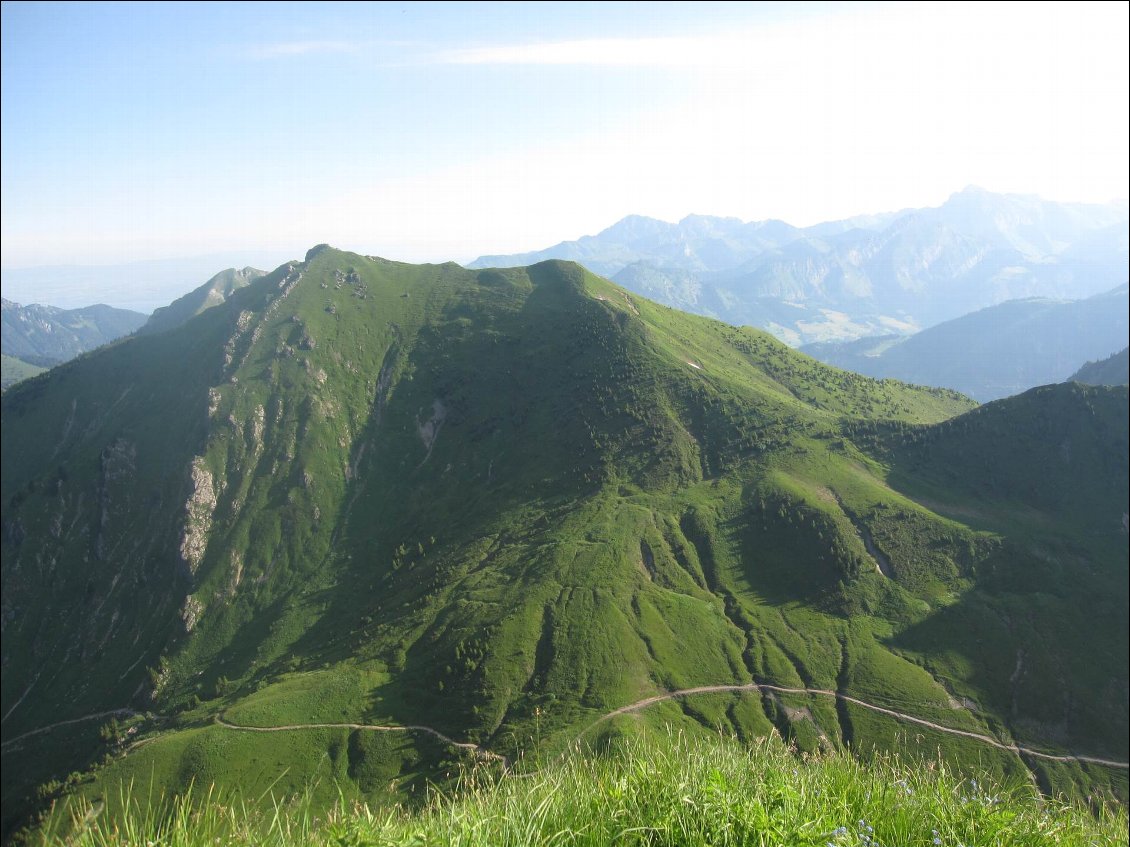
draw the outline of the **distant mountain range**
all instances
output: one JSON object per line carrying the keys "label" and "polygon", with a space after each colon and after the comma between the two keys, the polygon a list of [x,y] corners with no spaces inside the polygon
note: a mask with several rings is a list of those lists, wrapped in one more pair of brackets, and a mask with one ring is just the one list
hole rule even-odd
{"label": "distant mountain range", "polygon": [[100,304],[78,309],[65,309],[35,304],[26,306],[4,299],[0,303],[2,314],[2,331],[0,345],[4,356],[33,367],[20,369],[15,363],[5,363],[4,388],[18,379],[33,375],[37,369],[48,368],[131,333],[145,323],[147,315]]}
{"label": "distant mountain range", "polygon": [[853,341],[809,344],[799,349],[822,362],[877,378],[889,377],[918,384],[955,389],[982,402],[1013,395],[1033,387],[1067,380],[1084,362],[1101,358],[1127,345],[1130,334],[1127,315],[1130,308],[1130,289],[1125,283],[1114,290],[1079,301],[1057,301],[1038,298],[1008,301],[937,325],[909,337],[894,335],[866,338]]}
{"label": "distant mountain range", "polygon": [[600,233],[530,253],[507,256],[483,256],[468,265],[473,268],[516,266],[551,258],[574,260],[640,294],[680,309],[767,329],[790,344],[848,340],[885,333],[904,334],[1012,299],[1036,297],[1076,299],[1096,294],[1128,281],[1127,204],[1092,205],[1055,203],[1028,196],[998,194],[970,187],[954,195],[941,206],[831,222],[800,228],[775,220],[746,223],[737,219],[692,215],[675,224],[637,216],[628,217]]}
{"label": "distant mountain range", "polygon": [[1085,384],[1118,386],[1130,384],[1130,348],[1123,348],[1122,350],[1101,361],[1088,362],[1071,377],[1070,381],[1080,382]]}

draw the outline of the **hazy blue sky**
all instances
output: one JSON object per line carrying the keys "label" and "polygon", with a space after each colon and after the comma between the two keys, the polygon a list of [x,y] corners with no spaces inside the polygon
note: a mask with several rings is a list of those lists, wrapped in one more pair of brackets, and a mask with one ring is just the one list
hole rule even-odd
{"label": "hazy blue sky", "polygon": [[1128,194],[1128,4],[579,4],[5,4],[2,13],[2,234],[4,266],[105,263],[242,250],[297,256],[318,241],[402,260],[467,260],[477,255],[531,249],[597,231],[630,212],[674,220],[692,212],[807,223],[859,213],[934,204],[968,184],[1065,200],[1108,200]]}

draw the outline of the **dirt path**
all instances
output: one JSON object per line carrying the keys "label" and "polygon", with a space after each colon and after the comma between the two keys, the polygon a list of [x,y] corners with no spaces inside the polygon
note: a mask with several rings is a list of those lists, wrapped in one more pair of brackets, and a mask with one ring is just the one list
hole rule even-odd
{"label": "dirt path", "polygon": [[471,750],[478,758],[500,761],[508,767],[510,763],[505,756],[488,750],[470,742],[459,742],[431,727],[422,725],[373,725],[353,723],[318,723],[270,726],[265,727],[233,724],[217,714],[214,719],[215,723],[227,729],[254,732],[278,732],[317,729],[347,729],[363,731],[388,732],[422,732],[433,736],[449,746],[460,749]]}
{"label": "dirt path", "polygon": [[26,732],[13,738],[3,741],[0,748],[6,748],[30,737],[48,732],[60,727],[103,718],[121,716],[132,717],[144,714],[133,710],[122,708],[83,716],[76,718],[62,721]]}
{"label": "dirt path", "polygon": [[750,683],[741,685],[726,685],[704,686],[679,690],[650,697],[614,710],[602,716],[584,729],[578,736],[577,742],[594,727],[616,716],[635,712],[657,703],[698,694],[709,693],[765,691],[783,693],[813,695],[833,697],[897,719],[945,733],[969,738],[1018,755],[1026,755],[1047,760],[1063,762],[1082,762],[1124,769],[1130,768],[1130,763],[1077,754],[1061,755],[1050,754],[1015,744],[1004,743],[988,735],[949,727],[921,718],[872,704],[851,696],[830,689],[792,688],[760,683]]}
{"label": "dirt path", "polygon": [[[745,692],[769,692],[832,697],[910,723],[948,734],[964,737],[1019,755],[1053,761],[1086,763],[1121,769],[1130,769],[1130,763],[1077,754],[1057,755],[1014,744],[1004,743],[988,735],[954,728],[873,704],[831,689],[793,688],[761,683],[740,684],[699,686],[651,696],[613,710],[599,717],[580,731],[571,747],[577,746],[586,734],[600,724],[618,716],[636,712],[659,703],[699,694]],[[431,735],[451,747],[471,751],[479,758],[501,762],[508,769],[511,763],[507,757],[470,742],[460,742],[431,727],[423,725],[375,725],[356,723],[318,723],[266,726],[252,726],[231,723],[218,714],[213,722],[228,730],[260,733],[298,731],[316,729],[344,729],[381,732],[420,732]],[[141,714],[129,709],[117,709],[63,721],[28,732],[3,742],[3,747],[8,747],[24,739],[63,726],[101,718],[124,715],[133,716]]]}

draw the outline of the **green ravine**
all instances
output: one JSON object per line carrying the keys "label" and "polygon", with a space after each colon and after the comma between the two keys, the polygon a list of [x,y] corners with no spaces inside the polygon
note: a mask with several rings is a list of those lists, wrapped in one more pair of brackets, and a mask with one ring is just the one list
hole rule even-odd
{"label": "green ravine", "polygon": [[[390,802],[442,775],[459,754],[427,734],[368,732],[348,726],[421,726],[517,762],[523,750],[564,751],[584,728],[592,744],[672,726],[693,734],[722,730],[746,740],[777,733],[802,750],[899,750],[1006,777],[1032,778],[1047,793],[1127,795],[1125,769],[1018,754],[1018,748],[1121,762],[1127,746],[1127,389],[1053,385],[982,407],[955,393],[863,378],[816,363],[763,333],[677,312],[636,297],[568,262],[502,270],[406,265],[321,247],[257,280],[175,330],[124,341],[17,386],[3,396],[3,817],[8,833],[60,793],[112,797],[123,782],[172,793],[190,784],[239,785],[247,796],[312,789],[314,806],[346,801]],[[673,698],[603,717],[646,699],[705,686],[730,688]],[[215,720],[253,728],[323,724],[293,733],[232,731]],[[41,728],[121,708],[120,717]],[[971,735],[905,724],[894,712]]]}

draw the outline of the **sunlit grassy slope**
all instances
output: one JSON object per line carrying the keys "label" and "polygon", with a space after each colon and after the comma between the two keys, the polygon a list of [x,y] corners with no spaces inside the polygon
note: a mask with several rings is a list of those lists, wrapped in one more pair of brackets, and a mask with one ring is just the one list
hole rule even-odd
{"label": "sunlit grassy slope", "polygon": [[[314,803],[383,798],[442,773],[452,750],[427,737],[324,728],[262,735],[223,728],[214,719],[262,727],[317,723],[422,724],[513,758],[533,744],[558,749],[610,710],[672,688],[755,682],[840,691],[882,707],[1032,746],[1120,757],[1127,747],[1127,390],[1059,385],[979,409],[962,396],[839,372],[792,351],[765,334],[673,311],[633,296],[567,262],[500,271],[406,265],[320,248],[262,278],[177,330],[124,342],[9,392],[3,399],[4,817],[10,827],[32,807],[35,785],[111,759],[77,786],[86,796],[110,795],[123,780],[165,791],[213,782],[247,792],[314,790]],[[723,728],[748,740],[775,730],[804,750],[907,748],[907,730],[898,720],[827,697],[706,695],[657,705],[601,726]],[[1030,771],[1047,791],[1125,790],[1125,771],[1031,760],[926,729],[908,747],[1006,776]],[[56,722],[125,707],[160,716],[127,721],[122,744],[99,737],[106,717],[20,738]]]}
{"label": "sunlit grassy slope", "polygon": [[11,356],[3,355],[0,359],[0,389],[5,390],[12,385],[43,372],[45,368],[37,366]]}
{"label": "sunlit grassy slope", "polygon": [[1114,845],[1127,841],[1125,812],[1100,802],[1091,807],[1043,800],[1024,781],[1000,782],[954,772],[939,760],[908,767],[896,758],[878,757],[862,762],[838,753],[801,760],[773,739],[748,747],[734,741],[660,734],[649,742],[629,741],[614,744],[599,755],[575,755],[553,762],[530,777],[501,776],[487,767],[466,773],[447,792],[432,791],[412,804],[384,810],[342,801],[328,810],[313,805],[309,793],[265,804],[238,792],[194,790],[173,800],[124,794],[126,813],[111,821],[103,803],[74,802],[43,840],[52,847],[117,847],[122,844],[245,845],[256,847],[375,847],[470,844],[534,847],[538,845],[668,845],[678,847],[775,844],[845,847],[969,845]]}

